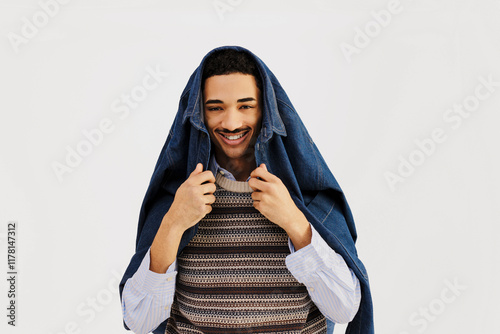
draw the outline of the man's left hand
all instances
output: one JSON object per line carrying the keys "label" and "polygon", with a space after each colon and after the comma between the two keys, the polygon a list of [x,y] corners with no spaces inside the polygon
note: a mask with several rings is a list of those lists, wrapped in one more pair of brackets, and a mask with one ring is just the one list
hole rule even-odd
{"label": "man's left hand", "polygon": [[281,179],[267,171],[265,164],[262,164],[250,173],[251,177],[247,184],[254,190],[251,195],[254,202],[254,207],[264,215],[268,219],[281,227],[286,231],[296,230],[309,224],[305,216],[295,204],[288,191]]}

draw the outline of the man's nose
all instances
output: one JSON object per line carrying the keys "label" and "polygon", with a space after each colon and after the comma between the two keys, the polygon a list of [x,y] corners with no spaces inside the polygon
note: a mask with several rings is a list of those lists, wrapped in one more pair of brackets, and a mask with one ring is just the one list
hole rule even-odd
{"label": "man's nose", "polygon": [[243,123],[242,120],[242,116],[240,112],[237,110],[232,108],[227,110],[226,111],[221,126],[226,129],[230,131],[232,131],[242,127]]}

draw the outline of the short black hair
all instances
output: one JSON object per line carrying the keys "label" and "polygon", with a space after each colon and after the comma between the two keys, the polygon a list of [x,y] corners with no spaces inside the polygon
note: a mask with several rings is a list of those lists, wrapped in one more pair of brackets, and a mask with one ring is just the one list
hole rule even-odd
{"label": "short black hair", "polygon": [[224,75],[236,73],[249,74],[254,76],[258,88],[262,93],[262,82],[259,70],[253,58],[247,52],[234,50],[235,49],[224,49],[215,51],[205,59],[203,70],[201,88],[203,92],[206,79],[212,76],[219,75]]}

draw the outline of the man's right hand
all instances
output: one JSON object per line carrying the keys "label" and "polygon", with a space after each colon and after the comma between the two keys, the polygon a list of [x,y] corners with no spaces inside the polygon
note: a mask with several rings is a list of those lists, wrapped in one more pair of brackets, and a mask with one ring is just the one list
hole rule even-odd
{"label": "man's right hand", "polygon": [[165,273],[171,264],[175,261],[179,245],[184,231],[198,223],[207,213],[211,212],[212,208],[211,204],[215,201],[214,193],[216,189],[214,174],[209,170],[203,172],[203,165],[199,162],[195,169],[176,191],[172,205],[164,217],[151,246],[150,261],[150,270],[159,273]]}
{"label": "man's right hand", "polygon": [[215,201],[215,196],[212,194],[216,191],[215,178],[211,170],[203,171],[203,163],[198,163],[195,169],[188,178],[177,190],[172,204],[167,214],[170,217],[171,227],[179,230],[183,232],[196,224],[207,214],[212,210],[212,205]]}

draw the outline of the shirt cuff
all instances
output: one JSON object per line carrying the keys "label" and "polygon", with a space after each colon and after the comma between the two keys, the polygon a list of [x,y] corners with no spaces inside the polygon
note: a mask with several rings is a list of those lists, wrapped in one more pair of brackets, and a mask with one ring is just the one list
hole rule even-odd
{"label": "shirt cuff", "polygon": [[150,250],[149,248],[142,261],[140,266],[131,279],[131,284],[136,290],[151,294],[160,294],[165,293],[171,290],[172,285],[175,285],[175,281],[177,273],[177,259],[170,265],[165,273],[158,273],[154,272],[149,269],[150,263]]}
{"label": "shirt cuff", "polygon": [[[310,223],[312,234],[311,243],[300,249],[289,254],[285,260],[286,265],[290,272],[296,277],[299,282],[304,283],[310,275],[312,273],[325,266],[332,268],[334,268],[342,265],[343,260],[340,255],[334,251],[314,228]],[[293,245],[289,238],[289,246],[291,249]]]}

